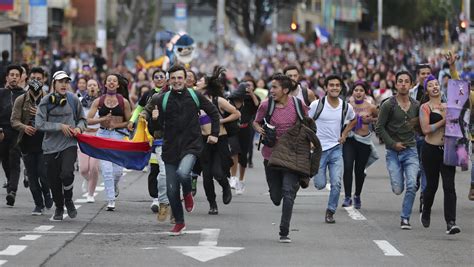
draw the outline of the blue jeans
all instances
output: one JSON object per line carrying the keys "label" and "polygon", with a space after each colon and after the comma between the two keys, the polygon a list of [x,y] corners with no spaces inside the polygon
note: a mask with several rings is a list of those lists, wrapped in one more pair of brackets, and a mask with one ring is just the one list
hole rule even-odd
{"label": "blue jeans", "polygon": [[167,194],[172,211],[175,218],[176,223],[184,223],[184,218],[183,209],[180,197],[180,189],[182,185],[183,196],[184,196],[191,192],[192,187],[191,184],[191,171],[193,167],[196,160],[196,155],[188,154],[183,157],[178,165],[165,163],[166,175],[167,190]]}
{"label": "blue jeans", "polygon": [[331,187],[329,196],[328,205],[327,209],[334,213],[335,213],[337,207],[341,189],[341,181],[344,167],[342,153],[342,145],[338,145],[330,149],[322,152],[318,174],[314,175],[314,185],[318,190],[325,189],[327,181],[326,172],[326,168],[330,169],[329,170],[329,176]]}
{"label": "blue jeans", "polygon": [[[103,177],[106,196],[106,198],[109,202],[115,200],[115,184],[119,182],[121,177],[123,176],[123,167],[109,161],[100,160],[100,165],[101,173]],[[113,130],[98,129],[97,136],[102,137],[120,140],[123,139],[124,135]]]}
{"label": "blue jeans", "polygon": [[406,183],[406,191],[402,206],[401,219],[409,219],[411,214],[414,201],[416,194],[416,179],[419,168],[419,161],[416,147],[409,147],[404,150],[399,152],[391,149],[387,149],[386,156],[386,162],[391,182],[392,190],[396,195],[400,195],[403,191]]}
{"label": "blue jeans", "polygon": [[425,190],[427,185],[427,181],[425,172],[422,163],[421,165],[422,153],[422,148],[425,142],[424,140],[424,136],[420,136],[416,137],[416,145],[419,161],[419,170],[417,176],[417,183],[419,178],[420,180],[420,184],[418,185],[422,188],[421,189],[422,194]]}
{"label": "blue jeans", "polygon": [[471,185],[474,185],[474,157],[472,157],[471,160]]}

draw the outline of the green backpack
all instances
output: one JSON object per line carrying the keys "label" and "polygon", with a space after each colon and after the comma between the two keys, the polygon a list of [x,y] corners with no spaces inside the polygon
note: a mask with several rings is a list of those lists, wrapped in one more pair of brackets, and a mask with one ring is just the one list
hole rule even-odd
{"label": "green backpack", "polygon": [[[199,99],[197,95],[193,89],[187,88],[188,91],[192,97],[198,109],[200,109],[200,103]],[[163,98],[162,107],[163,112],[167,111],[166,110],[167,104],[171,91],[167,91],[169,92],[166,92]]]}

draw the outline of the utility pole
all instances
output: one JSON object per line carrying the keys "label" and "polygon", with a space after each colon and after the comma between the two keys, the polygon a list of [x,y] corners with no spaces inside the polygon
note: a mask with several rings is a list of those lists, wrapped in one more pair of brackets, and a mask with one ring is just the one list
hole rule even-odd
{"label": "utility pole", "polygon": [[470,0],[464,0],[464,6],[463,4],[464,9],[464,13],[466,17],[467,25],[466,31],[467,37],[467,43],[469,47],[471,44],[470,28],[471,22],[470,6],[471,2]]}
{"label": "utility pole", "polygon": [[100,47],[102,50],[102,55],[106,57],[107,53],[106,49],[107,47],[106,43],[107,39],[106,23],[107,13],[106,8],[107,10],[107,1],[105,0],[96,0],[96,47]]}
{"label": "utility pole", "polygon": [[224,43],[225,27],[224,23],[225,9],[225,0],[218,0],[217,7],[217,36],[217,41],[218,59],[222,59],[224,52]]}
{"label": "utility pole", "polygon": [[379,49],[383,48],[382,47],[382,31],[383,13],[383,0],[378,0],[378,17],[377,15],[378,21],[378,39]]}

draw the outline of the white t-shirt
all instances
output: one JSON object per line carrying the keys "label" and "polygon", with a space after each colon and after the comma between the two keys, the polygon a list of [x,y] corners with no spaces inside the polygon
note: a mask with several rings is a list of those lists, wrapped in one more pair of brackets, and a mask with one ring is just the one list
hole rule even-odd
{"label": "white t-shirt", "polygon": [[[320,115],[316,121],[317,131],[317,136],[321,142],[322,150],[323,151],[329,150],[339,144],[338,141],[341,135],[341,127],[342,105],[343,102],[340,98],[339,104],[335,109],[330,105],[326,98],[325,102],[324,107]],[[345,119],[345,125],[356,117],[352,106],[348,102],[348,106],[347,113]],[[316,111],[316,108],[320,100],[314,100],[310,106],[309,117],[313,117]]]}

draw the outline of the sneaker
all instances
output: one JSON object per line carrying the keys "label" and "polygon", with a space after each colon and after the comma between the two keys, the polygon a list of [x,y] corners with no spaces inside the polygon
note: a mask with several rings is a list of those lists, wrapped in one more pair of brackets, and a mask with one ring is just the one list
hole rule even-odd
{"label": "sneaker", "polygon": [[94,196],[87,195],[86,200],[87,203],[95,203],[95,199]]}
{"label": "sneaker", "polygon": [[195,196],[197,192],[197,176],[192,176],[192,195]]}
{"label": "sneaker", "polygon": [[352,206],[352,201],[351,197],[345,197],[343,202],[342,207],[348,207]]}
{"label": "sneaker", "polygon": [[108,201],[108,202],[106,210],[109,211],[114,211],[115,209],[115,201],[113,200],[112,200]]}
{"label": "sneaker", "polygon": [[115,181],[114,185],[115,197],[117,198],[119,195],[119,190],[118,181]]}
{"label": "sneaker", "polygon": [[23,184],[25,188],[28,188],[29,186],[29,181],[27,176],[25,175],[24,177]]}
{"label": "sneaker", "polygon": [[170,216],[170,224],[176,224],[176,222],[173,214],[171,211]]}
{"label": "sneaker", "polygon": [[53,204],[53,200],[50,194],[47,194],[45,197],[45,201],[44,199],[46,209],[48,209],[48,210],[52,208]]}
{"label": "sneaker", "polygon": [[231,176],[229,179],[229,184],[232,189],[236,189],[236,185],[238,180],[238,178],[234,176]]}
{"label": "sneaker", "polygon": [[71,200],[67,200],[69,201],[65,201],[65,204],[67,211],[68,216],[72,219],[76,217],[77,217],[77,209],[76,209],[73,201]]}
{"label": "sneaker", "polygon": [[242,195],[245,189],[245,185],[243,181],[237,180],[236,184],[235,188],[236,186],[236,194],[238,195]]}
{"label": "sneaker", "polygon": [[460,227],[456,225],[454,221],[449,221],[447,225],[447,229],[446,234],[453,235],[461,232],[461,231]]}
{"label": "sneaker", "polygon": [[43,215],[43,208],[42,208],[38,206],[36,206],[32,212],[31,215],[35,216],[39,216]]}
{"label": "sneaker", "polygon": [[210,204],[210,208],[208,214],[211,215],[216,215],[218,214],[218,210],[217,205],[215,202]]}
{"label": "sneaker", "polygon": [[184,202],[185,208],[187,212],[192,212],[194,209],[195,205],[194,200],[192,194],[193,193],[189,193],[184,196]]}
{"label": "sneaker", "polygon": [[54,214],[50,220],[51,221],[61,221],[63,220],[64,208],[60,207],[62,208],[56,208],[55,212],[54,213]]}
{"label": "sneaker", "polygon": [[354,196],[354,208],[356,209],[360,209],[361,207],[361,201],[360,196]]}
{"label": "sneaker", "polygon": [[474,184],[471,184],[471,185],[468,197],[469,200],[474,201]]}
{"label": "sneaker", "polygon": [[165,221],[168,216],[170,207],[169,204],[161,203],[159,205],[159,211],[157,217],[158,221],[162,222]]}
{"label": "sneaker", "polygon": [[86,193],[88,190],[88,182],[87,180],[83,180],[81,188],[82,189],[82,193]]}
{"label": "sneaker", "polygon": [[223,194],[222,199],[224,204],[226,205],[230,203],[232,199],[232,192],[231,188],[229,184],[227,184],[223,189]]}
{"label": "sneaker", "polygon": [[408,219],[406,219],[402,218],[401,220],[401,224],[400,225],[401,229],[406,230],[411,230],[412,228],[410,224]]}
{"label": "sneaker", "polygon": [[181,235],[186,228],[184,223],[180,223],[182,224],[175,224],[175,225],[171,231],[169,233],[170,236],[177,236]]}
{"label": "sneaker", "polygon": [[280,236],[279,241],[281,243],[290,243],[292,242],[290,238],[287,236]]}
{"label": "sneaker", "polygon": [[150,209],[151,209],[153,213],[158,213],[159,211],[159,203],[157,198],[154,198],[152,203],[150,207]]}
{"label": "sneaker", "polygon": [[420,221],[423,226],[423,227],[428,228],[430,225],[430,215],[426,214],[426,212],[422,212],[420,215]]}
{"label": "sneaker", "polygon": [[9,206],[13,207],[15,202],[16,194],[15,192],[11,192],[7,194],[6,199],[7,203],[5,203]]}
{"label": "sneaker", "polygon": [[333,212],[328,209],[326,211],[325,222],[329,224],[334,224],[336,222],[333,216],[334,216],[334,212]]}

